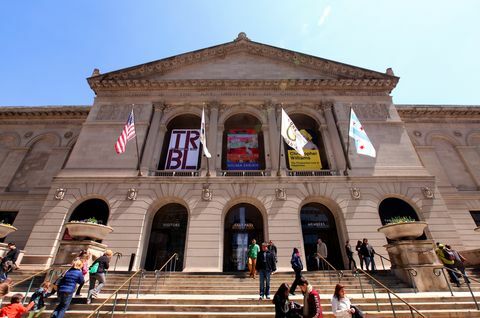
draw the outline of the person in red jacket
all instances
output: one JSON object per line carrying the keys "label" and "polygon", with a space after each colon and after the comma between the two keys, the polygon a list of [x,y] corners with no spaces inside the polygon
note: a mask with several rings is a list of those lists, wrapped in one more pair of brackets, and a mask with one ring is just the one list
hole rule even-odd
{"label": "person in red jacket", "polygon": [[302,317],[307,318],[323,318],[322,308],[321,305],[319,293],[314,289],[312,285],[310,285],[308,281],[302,276],[299,281],[299,286],[301,290],[304,295],[304,304],[302,308]]}
{"label": "person in red jacket", "polygon": [[0,317],[17,318],[21,318],[23,314],[29,311],[33,308],[35,302],[31,301],[25,308],[21,303],[23,299],[24,298],[22,294],[16,293],[18,294],[14,294],[11,298],[11,304],[8,305],[4,307],[0,310]]}

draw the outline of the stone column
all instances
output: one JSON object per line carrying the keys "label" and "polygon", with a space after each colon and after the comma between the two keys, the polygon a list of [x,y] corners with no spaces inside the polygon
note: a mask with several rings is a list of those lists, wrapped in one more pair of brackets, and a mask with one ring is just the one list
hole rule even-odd
{"label": "stone column", "polygon": [[157,170],[160,159],[160,157],[162,154],[163,145],[165,136],[167,129],[166,125],[162,123],[161,123],[159,127],[158,134],[156,140],[154,144],[153,155],[151,162],[151,166],[152,166],[154,170]]}
{"label": "stone column", "polygon": [[146,143],[142,159],[141,166],[141,171],[148,170],[157,170],[158,160],[154,162],[154,154],[157,150],[162,148],[162,144],[159,145],[158,142],[161,132],[160,128],[160,124],[163,114],[164,105],[161,103],[159,104],[154,104],[153,109],[154,113],[152,117],[152,121],[150,123],[150,127],[149,134],[147,137]]}
{"label": "stone column", "polygon": [[269,125],[262,125],[262,130],[264,142],[265,166],[265,170],[271,170],[272,167],[271,162],[271,142],[272,144],[269,132]]}
{"label": "stone column", "polygon": [[276,120],[275,111],[275,106],[271,103],[266,103],[265,107],[266,106],[268,122],[269,149],[269,160],[271,163],[272,174],[276,173],[278,169],[278,163],[279,165],[278,157],[280,130],[277,130],[278,125]]}
{"label": "stone column", "polygon": [[215,167],[217,171],[222,170],[222,165],[223,147],[222,143],[223,141],[224,125],[222,124],[218,124],[217,122],[217,139],[216,146],[217,152],[214,156],[217,156],[216,165]]}
{"label": "stone column", "polygon": [[[218,133],[218,120],[219,102],[213,102],[209,103],[208,107],[210,111],[208,125],[207,124],[208,129],[207,140],[207,146],[209,151],[212,156],[209,160],[210,173],[211,177],[216,175],[217,163],[220,159],[219,157],[217,160],[218,145],[217,141]],[[221,151],[221,143],[220,145],[220,153]]]}
{"label": "stone column", "polygon": [[332,138],[330,133],[328,129],[328,126],[325,119],[325,111],[322,111],[321,114],[320,119],[320,123],[318,132],[320,135],[322,139],[324,147],[325,147],[325,151],[329,165],[329,169],[332,170],[338,170],[337,162],[334,155],[333,149]]}
{"label": "stone column", "polygon": [[26,155],[29,149],[30,148],[24,147],[13,147],[15,148],[10,148],[9,152],[6,158],[1,166],[0,173],[0,191],[5,191],[15,174],[18,170]]}
{"label": "stone column", "polygon": [[329,105],[327,105],[324,110],[325,118],[328,132],[331,139],[332,150],[334,159],[335,160],[337,169],[344,169],[346,163],[344,154],[342,148],[340,136],[339,136],[335,122],[332,111]]}

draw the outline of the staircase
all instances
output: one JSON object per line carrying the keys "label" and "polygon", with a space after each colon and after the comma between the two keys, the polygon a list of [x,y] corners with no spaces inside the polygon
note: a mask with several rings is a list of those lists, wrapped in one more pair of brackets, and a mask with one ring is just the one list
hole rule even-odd
{"label": "staircase", "polygon": [[[258,300],[258,279],[251,279],[244,273],[173,273],[162,276],[157,280],[152,272],[147,272],[142,279],[135,277],[132,281],[127,311],[123,313],[128,284],[119,294],[114,317],[185,317],[189,318],[210,317],[274,317],[274,308],[270,300]],[[412,288],[401,282],[387,271],[379,271],[373,276],[403,298],[427,317],[480,317],[480,311],[477,311],[474,303],[466,287],[457,288],[453,286],[454,296],[452,297],[449,292],[431,293],[414,293]],[[347,295],[370,317],[394,317],[386,290],[377,284],[372,284],[365,275],[355,276],[350,272],[346,272],[341,282],[345,287]],[[129,278],[131,274],[118,272],[108,274],[107,283],[98,299],[87,305],[84,298],[74,298],[66,317],[86,317]],[[332,270],[322,272],[307,272],[303,274],[321,294],[324,317],[332,317],[330,300],[339,277]],[[271,297],[282,282],[292,283],[294,277],[293,273],[277,273],[271,277]],[[409,308],[391,294],[391,296],[397,317],[412,317]],[[48,306],[42,317],[49,317],[55,305],[55,296],[47,300]],[[113,298],[102,309],[101,317],[111,317]],[[22,277],[28,277],[32,272],[17,271],[11,277],[18,282]],[[299,303],[304,303],[298,287],[296,296],[290,296],[290,299]],[[480,284],[472,283],[472,287],[480,301]],[[16,288],[13,292],[26,291],[29,281]],[[470,271],[471,277],[479,277],[478,272]],[[84,286],[81,294],[85,297],[88,287]],[[35,288],[43,279],[38,278],[38,282],[33,283]]]}

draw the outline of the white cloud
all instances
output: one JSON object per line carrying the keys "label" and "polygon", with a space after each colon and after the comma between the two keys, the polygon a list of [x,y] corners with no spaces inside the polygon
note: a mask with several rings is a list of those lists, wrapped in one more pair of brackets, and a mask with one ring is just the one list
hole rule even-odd
{"label": "white cloud", "polygon": [[318,23],[319,26],[322,26],[325,22],[328,16],[330,15],[331,11],[331,5],[329,5],[325,7],[319,20]]}

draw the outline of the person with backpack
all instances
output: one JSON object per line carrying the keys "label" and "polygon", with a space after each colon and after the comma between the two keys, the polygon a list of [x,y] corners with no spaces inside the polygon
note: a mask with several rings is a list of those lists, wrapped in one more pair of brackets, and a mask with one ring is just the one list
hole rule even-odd
{"label": "person with backpack", "polygon": [[437,247],[435,251],[437,256],[441,262],[447,269],[447,271],[451,281],[458,287],[460,287],[460,282],[455,272],[455,257],[453,253],[442,244],[437,244]]}
{"label": "person with backpack", "polygon": [[454,256],[454,267],[459,271],[460,271],[463,276],[464,280],[466,284],[470,284],[470,281],[465,271],[465,267],[464,263],[466,260],[466,258],[462,256],[459,252],[453,249],[452,249],[450,245],[445,245],[445,246]]}
{"label": "person with backpack", "polygon": [[79,284],[84,283],[83,273],[82,275],[81,269],[83,265],[83,261],[78,260],[73,263],[72,267],[63,274],[60,279],[58,283],[57,298],[59,303],[53,312],[51,318],[63,318],[69,306],[72,299],[78,283]]}
{"label": "person with backpack", "polygon": [[295,249],[294,247],[291,259],[291,266],[295,273],[295,279],[290,288],[290,294],[295,295],[295,291],[301,277],[302,277],[301,272],[303,269],[303,264],[300,255],[299,251],[296,247]]}
{"label": "person with backpack", "polygon": [[44,281],[40,287],[33,293],[30,299],[30,301],[34,301],[34,306],[32,310],[29,314],[27,318],[39,317],[46,307],[44,301],[44,299],[55,293],[55,291],[51,291],[53,287],[51,283],[48,281]]}
{"label": "person with backpack", "polygon": [[[92,297],[96,297],[100,292],[106,282],[106,274],[109,267],[110,260],[113,254],[112,250],[106,250],[104,255],[95,260],[90,267],[89,274],[90,274],[89,289],[87,297],[87,304],[90,304]],[[97,287],[95,287],[96,281],[99,282]]]}

